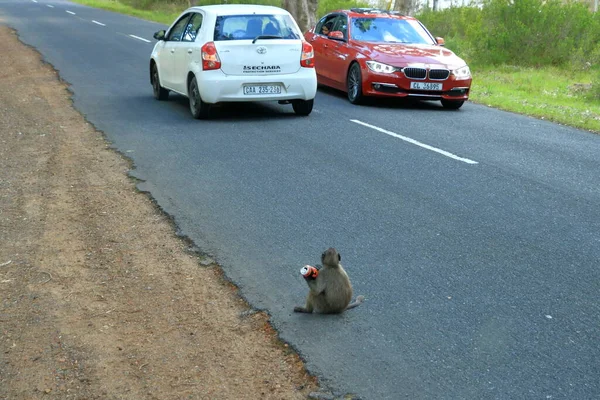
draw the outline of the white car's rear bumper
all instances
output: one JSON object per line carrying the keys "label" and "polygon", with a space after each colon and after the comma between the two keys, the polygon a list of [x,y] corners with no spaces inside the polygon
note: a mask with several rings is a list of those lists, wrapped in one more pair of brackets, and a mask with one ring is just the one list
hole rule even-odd
{"label": "white car's rear bumper", "polygon": [[[207,71],[202,71],[196,75],[196,77],[203,101],[207,103],[230,102],[288,100],[310,100],[315,98],[317,89],[317,82],[316,73],[314,68],[301,68],[298,72],[291,74],[286,74],[259,76],[250,76],[228,75],[224,74],[221,70]],[[282,90],[280,94],[244,94],[243,87],[247,84],[281,84]]]}

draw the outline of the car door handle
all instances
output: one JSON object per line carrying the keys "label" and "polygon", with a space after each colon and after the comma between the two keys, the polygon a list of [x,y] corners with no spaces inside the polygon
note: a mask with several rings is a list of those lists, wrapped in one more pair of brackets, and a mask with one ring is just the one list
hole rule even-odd
{"label": "car door handle", "polygon": [[173,53],[175,52],[175,49],[171,49],[170,52]]}
{"label": "car door handle", "polygon": [[188,54],[192,54],[193,50],[192,49],[188,49],[187,52]]}

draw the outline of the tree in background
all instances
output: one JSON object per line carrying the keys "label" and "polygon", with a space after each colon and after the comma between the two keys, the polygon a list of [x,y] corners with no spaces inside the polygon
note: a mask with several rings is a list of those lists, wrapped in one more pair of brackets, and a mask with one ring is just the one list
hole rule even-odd
{"label": "tree in background", "polygon": [[418,5],[416,0],[395,0],[393,6],[393,10],[398,11],[405,15],[413,15],[416,10]]}
{"label": "tree in background", "polygon": [[373,3],[368,0],[283,0],[283,7],[291,13],[297,21],[303,32],[312,27],[316,22],[316,20],[320,18],[328,12],[339,9],[348,9],[354,7],[368,7],[373,6]]}
{"label": "tree in background", "polygon": [[312,27],[316,22],[316,13],[318,5],[318,0],[283,0],[283,8],[289,11],[297,22],[303,32]]}

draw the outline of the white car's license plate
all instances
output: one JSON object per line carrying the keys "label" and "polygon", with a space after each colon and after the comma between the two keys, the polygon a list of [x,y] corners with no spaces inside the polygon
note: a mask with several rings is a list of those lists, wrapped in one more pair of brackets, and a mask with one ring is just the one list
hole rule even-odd
{"label": "white car's license plate", "polygon": [[418,82],[411,82],[410,84],[410,88],[413,89],[421,90],[436,91],[442,91],[443,87],[443,83]]}
{"label": "white car's license plate", "polygon": [[243,87],[243,91],[244,95],[260,95],[279,94],[283,91],[280,85],[247,85]]}

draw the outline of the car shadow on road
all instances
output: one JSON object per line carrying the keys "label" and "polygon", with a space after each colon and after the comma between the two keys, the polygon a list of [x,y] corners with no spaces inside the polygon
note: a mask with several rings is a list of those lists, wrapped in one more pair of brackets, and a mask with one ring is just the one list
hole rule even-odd
{"label": "car shadow on road", "polygon": [[443,108],[441,104],[438,100],[420,100],[412,98],[389,98],[383,97],[379,98],[371,97],[365,97],[363,101],[360,105],[352,105],[348,100],[345,92],[332,88],[320,85],[319,84],[318,91],[319,93],[338,98],[348,103],[349,106],[362,107],[371,107],[381,109],[401,109],[412,110],[435,111],[441,111],[448,112],[449,110]]}
{"label": "car shadow on road", "polygon": [[[267,119],[271,120],[276,119],[303,118],[296,115],[293,110],[291,104],[280,105],[275,101],[267,101],[263,102],[235,102],[219,104],[213,107],[209,120],[212,122],[240,122]],[[171,93],[169,99],[181,107],[182,112],[186,113],[191,117],[189,109],[189,102],[187,97],[177,94]]]}

